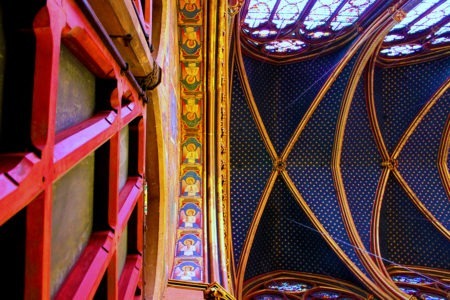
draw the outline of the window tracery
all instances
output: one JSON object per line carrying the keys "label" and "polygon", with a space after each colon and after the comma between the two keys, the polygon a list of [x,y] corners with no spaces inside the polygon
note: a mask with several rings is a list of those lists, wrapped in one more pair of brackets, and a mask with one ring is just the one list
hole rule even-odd
{"label": "window tracery", "polygon": [[329,48],[329,42],[336,42],[347,36],[356,29],[358,21],[365,16],[373,5],[381,2],[377,0],[319,0],[315,1],[301,0],[251,0],[244,9],[241,20],[241,28],[244,45],[252,52],[258,52],[263,55],[287,57],[305,52],[309,53],[324,47]]}
{"label": "window tracery", "polygon": [[444,46],[450,46],[450,2],[443,0],[424,0],[413,8],[401,22],[392,28],[384,40],[383,46],[380,55],[386,57],[399,57],[410,56],[414,54],[425,54],[433,50],[438,50]]}
{"label": "window tracery", "polygon": [[[257,56],[269,59],[274,58],[278,61],[291,58],[295,55],[296,59],[316,53],[320,50],[328,51],[341,42],[345,37],[350,37],[368,16],[376,11],[376,7],[384,1],[374,0],[318,0],[314,1],[302,0],[250,0],[244,8],[241,17],[241,35],[244,49]],[[433,50],[440,50],[450,45],[450,2],[445,0],[423,0],[410,11],[402,21],[395,25],[385,38],[380,53],[381,59],[393,59],[420,54],[426,54]]]}

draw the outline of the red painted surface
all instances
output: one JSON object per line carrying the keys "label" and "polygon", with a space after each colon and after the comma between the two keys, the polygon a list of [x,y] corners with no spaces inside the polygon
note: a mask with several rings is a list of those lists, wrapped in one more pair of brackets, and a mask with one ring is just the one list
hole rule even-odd
{"label": "red painted surface", "polygon": [[132,299],[136,294],[136,286],[137,286],[141,276],[142,259],[142,255],[128,255],[126,261],[126,262],[119,281],[119,299]]}
{"label": "red painted surface", "polygon": [[51,233],[51,196],[50,191],[46,190],[27,206],[26,237],[26,255],[25,272],[26,276],[25,281],[25,299],[48,299],[50,295],[50,259]]}
{"label": "red painted surface", "polygon": [[91,299],[95,294],[95,292],[111,260],[115,245],[114,244],[114,235],[110,232],[97,232],[92,235],[88,245],[67,278],[65,282],[56,295],[55,299]]}
{"label": "red painted surface", "polygon": [[130,178],[125,185],[121,192],[119,202],[120,200],[120,208],[118,218],[118,226],[117,230],[122,232],[129,219],[132,212],[138,200],[141,200],[142,186],[142,178],[136,177],[134,178]]}
{"label": "red painted surface", "polygon": [[199,300],[204,299],[204,295],[202,290],[198,290],[186,289],[181,288],[169,287],[166,292],[165,297],[166,300],[173,299],[194,300]]}
{"label": "red painted surface", "polygon": [[[143,215],[143,181],[145,161],[145,105],[132,85],[121,72],[120,68],[74,1],[66,0],[49,0],[34,19],[34,32],[36,40],[36,53],[30,138],[35,152],[19,153],[0,153],[0,225],[5,223],[22,209],[26,209],[26,234],[24,294],[26,299],[50,299],[51,245],[52,215],[52,187],[57,180],[87,156],[109,142],[109,164],[105,173],[108,177],[108,211],[100,212],[108,217],[100,232],[95,228],[86,247],[56,294],[55,299],[88,299],[95,296],[103,277],[107,276],[107,295],[112,299],[122,299],[141,298],[142,283]],[[56,111],[60,49],[62,43],[99,79],[115,79],[117,86],[112,90],[110,99],[95,99],[100,102],[109,101],[109,109],[96,112],[93,117],[55,135]],[[135,137],[134,145],[130,145],[130,153],[136,165],[129,167],[137,173],[130,175],[124,188],[119,192],[119,131],[129,123]],[[130,239],[126,264],[119,281],[117,274],[117,246],[122,232],[127,225]],[[121,103],[126,98],[126,105]]]}

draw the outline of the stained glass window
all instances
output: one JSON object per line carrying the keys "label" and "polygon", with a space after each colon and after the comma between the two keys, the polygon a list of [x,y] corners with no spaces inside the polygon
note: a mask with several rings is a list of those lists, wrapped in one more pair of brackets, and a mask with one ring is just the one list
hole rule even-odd
{"label": "stained glass window", "polygon": [[400,23],[393,27],[389,34],[385,37],[383,47],[380,54],[385,57],[397,57],[408,56],[419,53],[424,53],[430,50],[436,49],[440,47],[450,45],[450,2],[447,0],[423,0],[415,6]]}
{"label": "stained glass window", "polygon": [[388,48],[380,50],[381,54],[388,56],[393,57],[401,56],[411,54],[418,52],[423,48],[422,45],[416,44],[403,44],[399,45],[394,45]]}
{"label": "stained glass window", "polygon": [[265,49],[270,52],[275,53],[273,52],[283,53],[294,52],[303,48],[306,44],[299,40],[276,40],[274,41],[270,41],[265,44]]}
{"label": "stained glass window", "polygon": [[420,296],[422,296],[422,299],[429,300],[446,300],[447,298],[442,296],[426,293],[424,293]]}
{"label": "stained glass window", "polygon": [[409,295],[416,295],[419,291],[419,290],[407,287],[399,287],[400,290]]}
{"label": "stained glass window", "polygon": [[317,291],[319,292],[314,292],[311,296],[316,299],[338,299],[340,296],[340,294],[336,292],[332,291]]}
{"label": "stained glass window", "polygon": [[269,289],[288,292],[298,292],[307,290],[311,288],[311,286],[307,284],[296,281],[289,280],[287,281],[273,281],[265,285]]}
{"label": "stained glass window", "polygon": [[397,275],[392,277],[392,279],[396,282],[406,283],[411,284],[429,284],[433,283],[433,280],[421,276],[405,275]]}
{"label": "stained glass window", "polygon": [[448,299],[446,295],[448,294],[448,286],[441,284],[440,283],[439,279],[433,278],[428,276],[422,276],[418,274],[413,274],[399,274],[391,276],[392,280],[396,283],[400,290],[401,290],[409,295],[416,297],[417,299],[438,300],[443,300]]}
{"label": "stained glass window", "polygon": [[287,56],[330,46],[329,41],[338,41],[354,30],[358,21],[367,15],[369,10],[376,4],[382,3],[382,0],[319,0],[315,1],[305,0],[249,0],[243,11],[241,17],[241,26],[244,45],[252,51],[258,51],[264,55],[283,55]]}
{"label": "stained glass window", "polygon": [[270,17],[272,11],[277,1],[275,0],[269,0],[265,1],[251,1],[250,3],[245,21],[249,28],[257,28],[260,24],[264,24]]}
{"label": "stained glass window", "polygon": [[[378,7],[387,1],[380,0],[249,0],[243,10],[241,16],[241,25],[244,48],[258,56],[283,58],[295,56],[301,58],[301,53],[319,53],[318,49],[331,50],[333,44],[340,44],[343,39],[348,36],[371,14],[375,15]],[[409,11],[404,19],[392,28],[384,40],[380,55],[387,59],[392,59],[425,53],[450,47],[450,0],[421,0]]]}
{"label": "stained glass window", "polygon": [[253,300],[282,300],[286,299],[281,295],[269,294],[260,294],[262,295],[258,295],[254,297],[253,296]]}

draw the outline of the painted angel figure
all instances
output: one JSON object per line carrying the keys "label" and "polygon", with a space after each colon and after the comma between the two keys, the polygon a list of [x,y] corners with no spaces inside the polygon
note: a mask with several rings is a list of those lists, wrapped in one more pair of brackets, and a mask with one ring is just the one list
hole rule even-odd
{"label": "painted angel figure", "polygon": [[201,247],[199,239],[196,243],[193,239],[188,238],[183,241],[184,242],[179,241],[178,244],[178,254],[182,253],[183,256],[198,256],[200,255],[200,251],[199,251]]}
{"label": "painted angel figure", "polygon": [[184,196],[198,196],[199,194],[199,189],[197,181],[194,177],[187,177],[185,180],[185,185],[183,193]]}
{"label": "painted angel figure", "polygon": [[201,227],[199,225],[198,213],[195,209],[189,208],[191,209],[187,209],[186,211],[182,209],[180,212],[180,215],[181,227],[188,228],[197,228]]}
{"label": "painted angel figure", "polygon": [[200,268],[192,265],[185,265],[181,266],[177,266],[175,270],[175,279],[181,280],[192,281],[199,281],[200,279]]}
{"label": "painted angel figure", "polygon": [[185,162],[190,163],[190,164],[197,163],[199,159],[199,156],[197,148],[198,148],[196,144],[192,143],[186,145],[186,149]]}

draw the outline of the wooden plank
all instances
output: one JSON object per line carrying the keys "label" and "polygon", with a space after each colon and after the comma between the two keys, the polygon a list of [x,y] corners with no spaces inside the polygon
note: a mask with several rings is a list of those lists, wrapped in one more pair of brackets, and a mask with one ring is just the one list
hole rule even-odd
{"label": "wooden plank", "polygon": [[51,226],[51,194],[48,189],[36,199],[28,205],[27,210],[26,231],[25,280],[25,288],[24,299],[50,299],[50,270]]}
{"label": "wooden plank", "polygon": [[[14,159],[13,167],[6,172],[0,174],[0,226],[16,213],[27,205],[43,190],[46,179],[42,169],[42,162],[32,153],[24,155],[20,155],[22,158],[18,164],[16,159]],[[6,160],[9,156],[7,155],[1,155]]]}
{"label": "wooden plank", "polygon": [[119,283],[119,299],[131,299],[135,296],[138,285],[140,279],[142,266],[142,255],[128,255],[126,261],[125,265],[120,278]]}
{"label": "wooden plank", "polygon": [[137,117],[143,114],[143,108],[141,104],[134,102],[122,107],[121,110],[122,125],[124,126],[129,123]]}
{"label": "wooden plank", "polygon": [[153,61],[148,44],[137,15],[132,1],[116,0],[90,0],[89,3],[95,12],[97,16],[112,39],[115,45],[129,66],[132,73],[138,77],[144,77],[151,73],[153,66]]}
{"label": "wooden plank", "polygon": [[109,173],[108,196],[108,223],[111,228],[115,229],[117,225],[117,217],[119,209],[118,202],[119,204],[119,180],[120,156],[120,144],[119,137],[120,131],[110,138],[109,163]]}
{"label": "wooden plank", "polygon": [[104,231],[93,233],[88,244],[80,257],[58,292],[55,297],[55,299],[92,299],[111,260],[112,255],[115,250],[114,240],[114,236],[112,232]]}
{"label": "wooden plank", "polygon": [[101,48],[88,33],[84,28],[76,27],[75,28],[63,31],[62,40],[65,45],[77,56],[92,73],[101,78],[109,77],[113,72],[113,65],[110,59],[104,55]]}
{"label": "wooden plank", "polygon": [[142,178],[138,177],[130,177],[121,192],[119,198],[120,207],[118,219],[117,231],[122,232],[127,223],[134,208],[142,193]]}
{"label": "wooden plank", "polygon": [[115,124],[115,113],[111,112],[98,115],[57,135],[57,142],[54,148],[54,175],[56,179],[63,174],[75,164],[103,144],[112,137],[117,130],[117,123],[115,127],[111,123]]}

